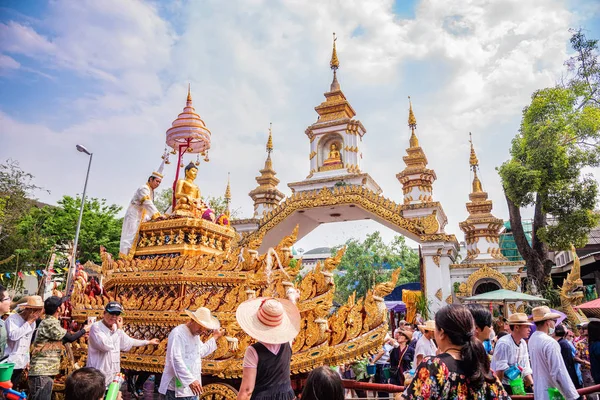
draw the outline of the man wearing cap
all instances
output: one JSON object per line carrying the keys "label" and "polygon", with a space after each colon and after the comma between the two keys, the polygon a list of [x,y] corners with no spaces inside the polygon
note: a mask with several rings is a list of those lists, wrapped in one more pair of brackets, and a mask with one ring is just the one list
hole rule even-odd
{"label": "man wearing cap", "polygon": [[159,345],[159,340],[155,338],[148,340],[140,340],[132,338],[125,333],[122,328],[123,322],[121,315],[124,311],[122,306],[118,302],[112,301],[107,304],[104,312],[103,319],[93,324],[89,331],[87,367],[91,367],[101,370],[105,377],[105,382],[107,386],[111,383],[116,374],[120,372],[120,352],[129,350],[133,347],[144,346],[150,344]]}
{"label": "man wearing cap", "polygon": [[9,354],[8,361],[15,364],[11,380],[14,388],[20,383],[23,370],[28,369],[30,358],[29,350],[31,343],[33,333],[36,327],[36,322],[43,312],[44,303],[40,296],[30,296],[25,303],[20,304],[18,307],[19,311],[8,317],[6,321],[7,339],[7,348],[5,354]]}
{"label": "man wearing cap", "polygon": [[147,183],[136,190],[124,217],[120,242],[120,253],[122,257],[128,255],[131,249],[140,224],[142,222],[158,218],[160,214],[154,203],[154,190],[158,188],[163,177],[161,169],[159,172],[153,172],[148,179]]}
{"label": "man wearing cap", "polygon": [[45,318],[39,325],[31,353],[31,358],[28,382],[29,388],[29,400],[51,400],[54,376],[59,373],[63,344],[73,342],[77,340],[91,329],[87,326],[72,334],[68,333],[66,329],[62,328],[58,319],[59,315],[64,311],[63,298],[52,296],[44,301],[44,308]]}
{"label": "man wearing cap", "polygon": [[416,369],[425,356],[436,356],[437,348],[433,341],[435,329],[435,321],[431,320],[427,320],[424,325],[418,325],[418,328],[422,331],[423,335],[421,337],[417,342],[415,349],[415,353],[413,365],[413,368]]}
{"label": "man wearing cap", "polygon": [[[158,393],[165,395],[165,400],[193,400],[202,393],[201,372],[201,358],[207,356],[217,349],[216,340],[222,336],[224,332],[217,318],[213,317],[210,310],[205,307],[201,307],[195,312],[185,311],[190,318],[188,322],[175,327],[169,334],[165,364]],[[209,331],[213,335],[205,344],[200,340],[200,336]]]}
{"label": "man wearing cap", "polygon": [[532,323],[528,319],[527,315],[523,313],[513,313],[509,318],[507,322],[510,328],[511,333],[502,337],[497,341],[491,364],[491,369],[496,372],[506,391],[512,395],[512,390],[510,384],[510,379],[504,374],[510,370],[516,368],[521,369],[520,375],[524,382],[525,386],[531,387],[534,383],[533,374],[530,364],[528,349],[525,339],[530,336]]}
{"label": "man wearing cap", "polygon": [[572,382],[562,357],[559,343],[550,336],[554,333],[556,322],[561,315],[552,312],[549,308],[545,306],[537,307],[532,310],[532,319],[536,326],[536,332],[534,332],[529,340],[529,346],[535,386],[534,391],[534,396],[536,400],[545,400],[549,399],[548,389],[553,388],[558,389],[566,400],[578,399],[580,397],[575,387]]}

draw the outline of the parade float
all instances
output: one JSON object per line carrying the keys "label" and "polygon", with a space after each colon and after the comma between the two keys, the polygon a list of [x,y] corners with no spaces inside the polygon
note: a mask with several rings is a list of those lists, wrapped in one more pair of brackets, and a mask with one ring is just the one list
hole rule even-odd
{"label": "parade float", "polygon": [[[174,151],[163,155],[163,163],[156,176],[162,177],[162,169],[168,162],[169,153],[178,155],[172,207],[165,215],[157,215],[152,207],[145,209],[154,193],[145,187],[135,193],[151,193],[131,201],[134,206],[140,206],[140,220],[125,252],[116,257],[102,249],[98,280],[90,278],[83,270],[75,273],[70,290],[71,318],[80,325],[89,319],[102,318],[105,305],[110,301],[119,301],[124,307],[124,330],[134,338],[159,338],[161,343],[132,349],[121,356],[121,367],[129,370],[161,373],[164,366],[168,335],[174,327],[189,320],[184,311],[206,306],[219,319],[226,335],[218,339],[216,351],[202,362],[204,391],[201,398],[222,399],[235,398],[242,374],[242,363],[245,350],[254,341],[240,329],[235,317],[237,306],[247,299],[263,296],[290,298],[299,296],[297,303],[302,319],[300,332],[292,344],[293,353],[291,365],[292,376],[299,379],[319,365],[339,365],[362,359],[379,351],[388,331],[387,312],[383,299],[395,286],[400,270],[393,271],[391,281],[375,285],[362,299],[353,295],[333,313],[333,300],[335,289],[333,274],[343,255],[343,249],[300,279],[299,274],[303,261],[292,258],[292,247],[298,238],[299,226],[292,228],[273,245],[260,252],[262,237],[237,232],[230,222],[228,211],[218,216],[202,200],[199,187],[194,183],[201,155],[207,162],[210,145],[210,132],[193,107],[189,89],[186,106],[167,132],[166,144]],[[87,344],[85,338],[71,345],[73,367],[84,367],[87,355]],[[184,156],[198,154],[197,161],[184,167]],[[228,204],[231,197],[228,183],[225,198]],[[267,151],[272,151],[272,140],[270,135]],[[124,221],[124,233],[129,217],[129,209]],[[179,178],[179,170],[185,171],[185,177]]]}

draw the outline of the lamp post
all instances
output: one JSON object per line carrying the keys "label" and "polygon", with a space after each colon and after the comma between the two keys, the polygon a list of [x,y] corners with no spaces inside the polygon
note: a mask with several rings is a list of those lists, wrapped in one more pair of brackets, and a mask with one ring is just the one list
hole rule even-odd
{"label": "lamp post", "polygon": [[76,228],[75,238],[74,242],[73,251],[69,268],[69,272],[67,278],[66,291],[67,289],[67,296],[70,297],[71,292],[70,287],[72,280],[75,265],[78,242],[84,207],[85,202],[87,185],[93,156],[93,153],[89,152],[84,146],[77,144],[76,148],[78,151],[89,155],[89,160],[87,172],[82,196],[79,216]]}

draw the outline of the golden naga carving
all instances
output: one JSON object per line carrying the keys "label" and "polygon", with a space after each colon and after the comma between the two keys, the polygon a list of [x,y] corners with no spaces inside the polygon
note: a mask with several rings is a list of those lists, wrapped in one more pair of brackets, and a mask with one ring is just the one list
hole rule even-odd
{"label": "golden naga carving", "polygon": [[571,251],[573,259],[573,267],[563,282],[560,292],[561,305],[570,322],[574,325],[585,322],[588,322],[588,318],[584,315],[582,311],[578,309],[577,310],[573,307],[581,304],[584,296],[583,291],[583,282],[581,278],[580,260],[573,245],[571,245]]}
{"label": "golden naga carving", "polygon": [[[401,270],[393,271],[391,281],[380,283],[370,290],[364,298],[358,298],[354,294],[335,314],[330,314],[335,288],[332,274],[342,260],[344,249],[320,263],[299,282],[294,284],[299,268],[291,268],[291,248],[297,239],[298,227],[265,254],[260,254],[254,249],[259,248],[262,236],[256,236],[245,242],[227,228],[204,221],[184,217],[178,219],[148,222],[141,225],[148,238],[154,236],[154,245],[135,249],[134,258],[114,260],[105,250],[101,250],[105,295],[93,297],[85,294],[89,284],[82,278],[75,281],[72,299],[74,319],[81,322],[92,316],[100,317],[106,302],[113,300],[121,302],[127,311],[124,317],[129,334],[135,337],[159,337],[160,345],[144,346],[123,354],[121,362],[124,368],[154,372],[162,372],[168,334],[173,327],[188,320],[183,310],[206,306],[218,317],[227,334],[217,341],[217,350],[203,361],[203,372],[224,379],[241,378],[243,353],[254,341],[241,330],[235,319],[236,306],[250,297],[275,295],[281,297],[287,296],[297,288],[301,293],[297,304],[302,318],[302,330],[293,343],[292,374],[308,372],[318,365],[336,365],[360,359],[377,352],[382,344],[387,331],[386,310],[382,298],[394,289]],[[188,240],[193,231],[200,237],[220,236],[233,242],[227,250],[203,246],[202,242],[192,245]],[[84,366],[87,346],[84,340],[74,345],[74,360]],[[173,249],[183,245],[194,250],[183,253],[164,253],[164,248]],[[165,238],[162,246],[155,245],[161,230]],[[180,236],[184,243],[176,243]]]}

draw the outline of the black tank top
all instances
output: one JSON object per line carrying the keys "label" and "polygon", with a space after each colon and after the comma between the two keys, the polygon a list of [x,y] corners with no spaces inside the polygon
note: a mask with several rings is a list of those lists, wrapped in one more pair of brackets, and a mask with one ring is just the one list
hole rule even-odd
{"label": "black tank top", "polygon": [[292,400],[296,397],[291,386],[290,369],[291,357],[292,351],[289,343],[281,344],[278,354],[274,354],[261,343],[256,343],[251,346],[256,350],[258,357],[258,363],[255,384],[251,400]]}

